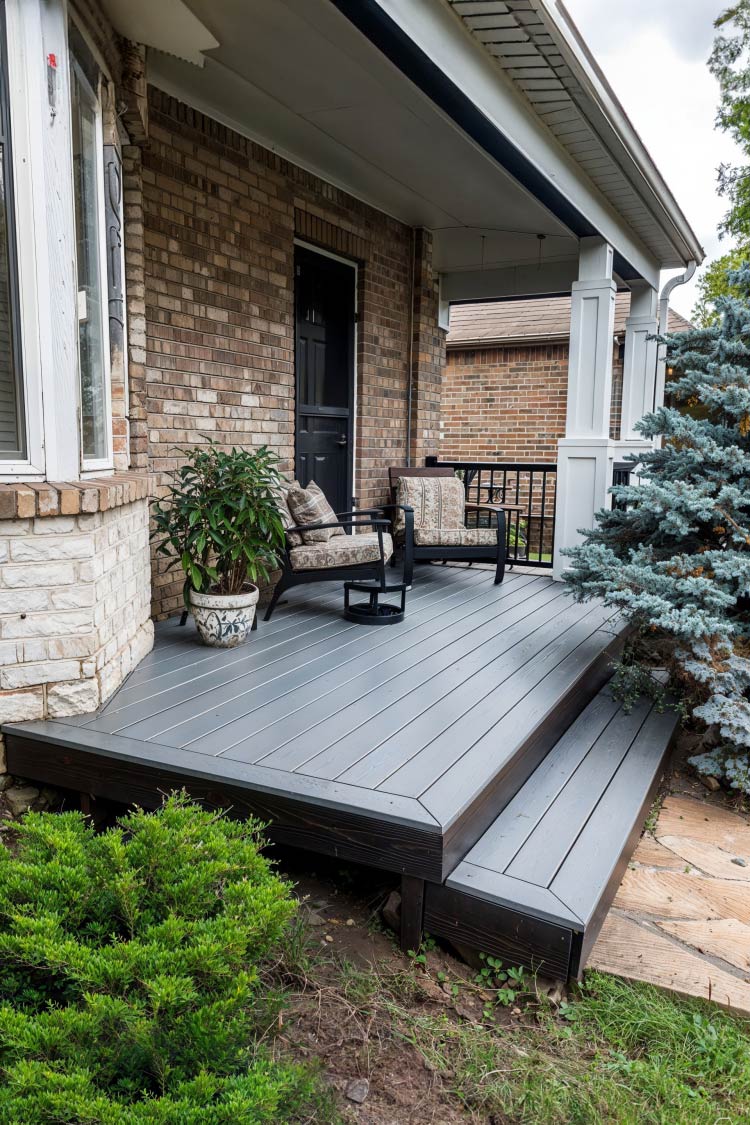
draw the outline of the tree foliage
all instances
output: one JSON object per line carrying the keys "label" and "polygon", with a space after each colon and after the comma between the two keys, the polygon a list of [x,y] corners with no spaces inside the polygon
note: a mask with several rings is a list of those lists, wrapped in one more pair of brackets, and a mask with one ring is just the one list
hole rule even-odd
{"label": "tree foliage", "polygon": [[[709,69],[718,82],[720,91],[720,102],[716,119],[717,126],[727,133],[746,154],[750,154],[750,0],[739,0],[721,14],[715,22],[717,33],[709,60]],[[729,200],[729,211],[722,225],[723,232],[746,242],[750,236],[750,165],[722,164],[719,169],[719,191]]]}
{"label": "tree foliage", "polygon": [[706,327],[718,323],[719,315],[716,305],[717,298],[728,295],[739,296],[738,291],[729,283],[729,273],[739,268],[750,256],[750,243],[729,251],[709,264],[703,272],[697,283],[697,299],[691,315],[692,322],[698,327]]}
{"label": "tree foliage", "polygon": [[750,0],[740,0],[723,11],[714,23],[717,31],[708,65],[719,86],[720,98],[715,125],[728,134],[748,158],[747,162],[737,165],[725,163],[718,168],[718,191],[728,200],[729,208],[719,232],[736,240],[737,246],[709,264],[698,281],[698,297],[691,316],[698,327],[705,327],[718,321],[717,298],[731,293],[727,274],[750,257]]}
{"label": "tree foliage", "polygon": [[645,438],[662,438],[661,446],[641,456],[640,483],[613,489],[613,495],[627,508],[602,511],[583,544],[568,551],[573,565],[567,579],[580,599],[597,596],[618,607],[642,630],[669,642],[661,649],[674,681],[693,703],[693,713],[715,735],[713,749],[695,762],[702,771],[726,777],[732,785],[750,793],[750,264],[729,275],[730,286],[740,295],[717,298],[718,324],[666,337],[668,361],[678,375],[669,387],[674,405],[647,415],[636,427]]}
{"label": "tree foliage", "polygon": [[137,811],[101,835],[78,813],[29,814],[21,827],[17,855],[0,848],[0,1125],[82,1122],[88,1125],[217,1125],[221,1122],[263,1125],[316,1119],[309,1115],[310,1076],[297,1067],[274,1061],[259,1041],[277,1014],[260,984],[259,967],[279,941],[295,908],[288,888],[261,853],[258,825],[215,816],[177,795],[154,814]]}

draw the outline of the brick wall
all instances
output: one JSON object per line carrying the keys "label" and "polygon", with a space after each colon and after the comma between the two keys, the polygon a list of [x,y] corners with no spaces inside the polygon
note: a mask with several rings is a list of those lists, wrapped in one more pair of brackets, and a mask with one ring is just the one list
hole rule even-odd
{"label": "brick wall", "polygon": [[[126,240],[140,222],[136,203],[128,203],[127,184],[142,176],[146,356],[142,386],[131,365],[131,409],[135,457],[145,460],[160,485],[179,459],[178,447],[193,445],[209,435],[220,441],[252,448],[267,442],[291,470],[294,456],[294,307],[293,272],[295,236],[352,259],[359,263],[355,493],[364,506],[384,500],[387,466],[406,457],[412,234],[408,228],[159,91],[149,89],[149,143],[137,170],[126,151]],[[181,578],[155,564],[153,610],[158,616],[176,611],[181,603]],[[129,279],[138,272],[137,251],[128,258]]]}
{"label": "brick wall", "polygon": [[[568,363],[568,343],[533,344],[475,349],[452,349],[448,351],[442,386],[443,438],[439,454],[445,459],[466,459],[512,461],[557,461],[557,441],[564,436],[565,428]],[[613,375],[610,437],[619,437],[619,417],[622,388],[622,365],[616,345],[613,354]]]}

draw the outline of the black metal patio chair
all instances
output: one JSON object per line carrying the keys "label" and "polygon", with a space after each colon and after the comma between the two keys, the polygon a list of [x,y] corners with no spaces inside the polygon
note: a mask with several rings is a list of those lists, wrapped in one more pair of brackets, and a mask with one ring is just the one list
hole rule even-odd
{"label": "black metal patio chair", "polygon": [[[422,469],[393,467],[389,470],[392,490],[392,503],[384,507],[384,512],[391,515],[395,545],[404,560],[404,583],[412,584],[414,564],[421,561],[440,561],[489,562],[495,565],[495,583],[499,584],[504,578],[507,546],[506,505],[467,502],[463,484],[454,474],[453,470],[435,467]],[[467,516],[486,511],[495,525],[488,527],[467,527]]]}

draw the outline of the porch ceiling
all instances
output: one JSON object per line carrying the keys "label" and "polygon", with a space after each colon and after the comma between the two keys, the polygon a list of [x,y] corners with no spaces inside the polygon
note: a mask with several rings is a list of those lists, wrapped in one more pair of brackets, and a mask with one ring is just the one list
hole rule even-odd
{"label": "porch ceiling", "polygon": [[[444,272],[538,265],[540,252],[544,263],[577,262],[578,240],[567,227],[455,125],[328,1],[322,0],[189,0],[191,10],[220,44],[206,53],[202,69],[162,52],[149,53],[149,81],[408,224],[425,226],[434,232],[437,267]],[[546,236],[540,248],[538,233]]]}

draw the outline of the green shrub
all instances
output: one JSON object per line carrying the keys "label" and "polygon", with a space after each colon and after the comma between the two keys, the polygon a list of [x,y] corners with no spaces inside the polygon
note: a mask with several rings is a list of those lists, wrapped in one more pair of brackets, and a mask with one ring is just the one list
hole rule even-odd
{"label": "green shrub", "polygon": [[259,1040],[276,1019],[279,997],[269,997],[259,983],[259,967],[282,936],[295,909],[289,889],[261,853],[258,825],[213,815],[175,795],[157,813],[134,812],[106,833],[97,834],[79,813],[29,814],[21,827],[17,854],[0,850],[0,1123],[75,1122],[133,1125],[143,1122],[207,1125],[217,1122],[257,1124],[309,1120],[315,1081],[300,1068],[274,1061]]}

